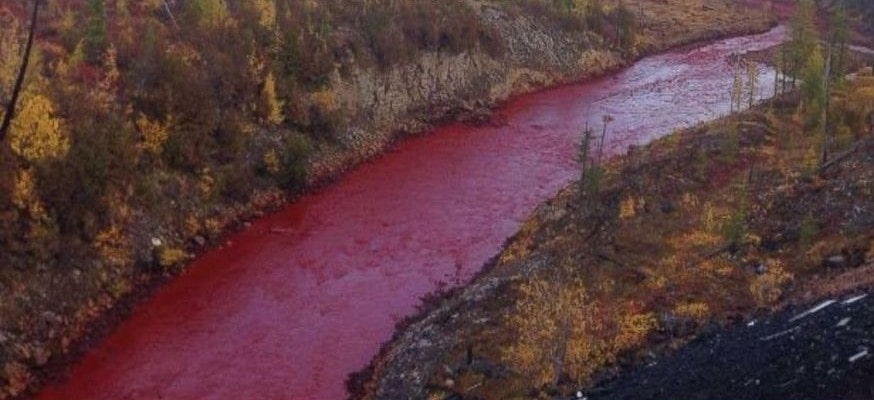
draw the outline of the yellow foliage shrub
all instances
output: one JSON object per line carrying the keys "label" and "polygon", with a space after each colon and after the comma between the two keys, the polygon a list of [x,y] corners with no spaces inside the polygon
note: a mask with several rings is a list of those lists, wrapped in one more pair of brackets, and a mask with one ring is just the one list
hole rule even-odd
{"label": "yellow foliage shrub", "polygon": [[650,333],[658,324],[654,314],[650,313],[644,314],[631,314],[620,317],[619,330],[613,341],[614,351],[618,353],[636,347],[641,346],[646,338]]}
{"label": "yellow foliage shrub", "polygon": [[781,261],[772,260],[767,263],[767,269],[765,273],[753,279],[749,287],[751,293],[757,304],[761,307],[765,307],[773,304],[781,298],[785,286],[793,280],[795,276],[786,270]]}
{"label": "yellow foliage shrub", "polygon": [[706,303],[700,302],[684,302],[676,305],[673,310],[673,314],[677,316],[691,319],[700,322],[706,321],[710,316],[710,308]]}
{"label": "yellow foliage shrub", "polygon": [[584,282],[576,276],[572,268],[566,263],[556,271],[542,272],[519,286],[520,296],[513,311],[507,318],[505,322],[514,333],[515,342],[504,350],[504,359],[519,372],[529,376],[535,386],[546,387],[553,385],[563,376],[579,384],[585,384],[597,370],[615,361],[620,353],[641,346],[658,323],[653,314],[636,312],[632,303],[613,308],[604,307],[589,297]]}
{"label": "yellow foliage shrub", "polygon": [[21,210],[29,212],[32,216],[45,214],[43,207],[36,195],[35,188],[35,179],[30,169],[25,169],[18,172],[12,196],[13,204]]}
{"label": "yellow foliage shrub", "polygon": [[216,218],[209,218],[204,221],[204,226],[208,234],[215,236],[221,233],[223,226],[220,221]]}
{"label": "yellow foliage shrub", "polygon": [[281,170],[281,164],[279,158],[275,149],[270,149],[265,153],[263,161],[265,168],[269,173],[274,175],[278,174]]}
{"label": "yellow foliage shrub", "polygon": [[169,132],[170,121],[162,123],[149,120],[145,115],[140,115],[136,122],[136,126],[142,137],[141,148],[148,152],[158,155],[160,155],[163,149],[164,144],[168,138]]}
{"label": "yellow foliage shrub", "polygon": [[41,95],[25,95],[22,100],[18,113],[12,123],[12,127],[9,133],[9,140],[11,147],[17,154],[30,161],[34,162],[52,158],[59,158],[65,156],[69,148],[69,140],[61,133],[60,122],[54,115],[54,105],[50,99]]}
{"label": "yellow foliage shrub", "polygon": [[118,226],[114,225],[101,231],[97,236],[93,245],[96,252],[107,265],[116,266],[122,266],[132,262],[130,244],[127,238]]}
{"label": "yellow foliage shrub", "polygon": [[271,70],[265,79],[264,85],[261,93],[263,106],[266,107],[265,113],[267,122],[276,125],[282,123],[285,119],[283,112],[284,103],[278,98],[276,87],[276,80]]}
{"label": "yellow foliage shrub", "polygon": [[661,275],[648,274],[645,281],[645,285],[648,289],[656,291],[661,290],[667,287],[668,282],[667,278]]}
{"label": "yellow foliage shrub", "polygon": [[709,276],[725,277],[730,275],[735,272],[736,268],[734,265],[723,258],[715,258],[702,261],[700,264],[699,268]]}
{"label": "yellow foliage shrub", "polygon": [[252,0],[252,3],[259,16],[259,20],[262,26],[266,27],[271,28],[275,25],[276,21],[276,8],[274,0]]}
{"label": "yellow foliage shrub", "polygon": [[184,262],[187,258],[187,254],[182,250],[177,248],[173,248],[167,247],[159,250],[158,257],[159,265],[165,268],[169,268],[175,266]]}
{"label": "yellow foliage shrub", "polygon": [[215,188],[215,180],[211,172],[208,168],[204,168],[206,169],[202,170],[198,179],[198,190],[202,198],[206,200],[212,198]]}
{"label": "yellow foliage shrub", "polygon": [[633,196],[630,196],[621,202],[620,207],[619,217],[624,220],[629,219],[635,217],[636,213],[637,204]]}
{"label": "yellow foliage shrub", "polygon": [[198,235],[201,231],[201,223],[199,219],[196,215],[188,215],[185,219],[183,226],[184,233],[188,236],[193,236]]}
{"label": "yellow foliage shrub", "polygon": [[543,273],[519,286],[520,297],[513,311],[505,322],[515,334],[516,341],[504,351],[504,359],[520,372],[530,376],[533,384],[542,387],[554,383],[560,375],[567,374],[576,380],[584,380],[594,369],[603,364],[605,350],[603,341],[594,339],[594,333],[604,329],[604,319],[596,317],[597,307],[590,301],[582,282],[571,278],[547,275]]}
{"label": "yellow foliage shrub", "polygon": [[329,89],[324,89],[319,91],[318,91],[311,94],[311,100],[313,104],[323,112],[328,113],[332,112],[337,110],[337,105],[335,96],[333,92]]}

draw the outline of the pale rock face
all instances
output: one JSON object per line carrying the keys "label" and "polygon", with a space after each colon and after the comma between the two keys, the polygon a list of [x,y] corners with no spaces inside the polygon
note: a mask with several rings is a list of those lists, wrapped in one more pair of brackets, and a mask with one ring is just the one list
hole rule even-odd
{"label": "pale rock face", "polygon": [[318,181],[335,174],[352,165],[379,154],[401,133],[418,133],[428,128],[433,123],[455,115],[473,115],[512,96],[559,83],[582,79],[619,67],[625,63],[619,54],[605,50],[600,38],[589,34],[573,35],[554,27],[550,27],[524,16],[513,18],[494,8],[472,4],[480,9],[480,19],[496,31],[505,49],[502,55],[495,57],[483,49],[458,54],[432,53],[426,54],[409,63],[386,70],[375,68],[354,71],[350,76],[334,75],[329,86],[339,106],[348,117],[345,133],[338,137],[341,147],[322,150],[313,162],[311,180]]}

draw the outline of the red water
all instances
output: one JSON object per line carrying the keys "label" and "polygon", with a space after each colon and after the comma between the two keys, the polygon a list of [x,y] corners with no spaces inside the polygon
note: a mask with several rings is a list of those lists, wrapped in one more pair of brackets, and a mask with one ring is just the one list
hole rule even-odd
{"label": "red water", "polygon": [[[346,375],[363,367],[392,332],[396,320],[412,312],[420,297],[436,289],[441,281],[469,278],[489,259],[535,207],[577,176],[575,145],[587,120],[600,130],[601,114],[613,115],[611,149],[617,151],[728,112],[732,71],[725,58],[732,53],[768,47],[782,40],[786,32],[781,27],[767,34],[726,40],[705,47],[646,58],[616,76],[521,97],[496,110],[497,126],[449,125],[408,141],[375,162],[361,166],[330,187],[254,223],[251,228],[230,238],[232,245],[207,252],[186,273],[163,288],[77,365],[66,382],[44,391],[39,399],[141,399],[297,399],[328,400],[344,398]],[[761,96],[766,96],[774,75],[763,67]]]}

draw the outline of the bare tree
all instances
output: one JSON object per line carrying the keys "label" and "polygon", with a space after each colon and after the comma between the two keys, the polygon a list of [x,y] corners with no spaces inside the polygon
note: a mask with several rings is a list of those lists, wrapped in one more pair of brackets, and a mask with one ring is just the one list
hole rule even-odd
{"label": "bare tree", "polygon": [[11,124],[14,114],[17,101],[23,86],[34,40],[40,3],[40,0],[34,0],[34,4],[31,19],[30,28],[21,66],[18,75],[14,84],[10,101],[6,108],[2,124],[0,124],[0,141],[3,141]]}
{"label": "bare tree", "polygon": [[823,142],[821,156],[821,165],[824,165],[828,160],[830,140],[832,140],[831,133],[829,126],[829,115],[830,99],[832,67],[832,58],[833,46],[830,38],[827,42],[827,59],[825,64],[824,79],[823,83],[824,87],[823,91],[824,103],[821,119],[823,126]]}

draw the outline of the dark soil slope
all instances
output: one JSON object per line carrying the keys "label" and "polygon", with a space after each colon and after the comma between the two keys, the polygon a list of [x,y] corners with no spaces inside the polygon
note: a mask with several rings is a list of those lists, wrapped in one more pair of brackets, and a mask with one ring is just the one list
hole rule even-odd
{"label": "dark soil slope", "polygon": [[861,293],[827,300],[804,307],[795,307],[765,319],[737,325],[723,332],[703,336],[671,355],[657,360],[595,390],[587,396],[592,399],[874,399],[874,318],[874,297]]}

